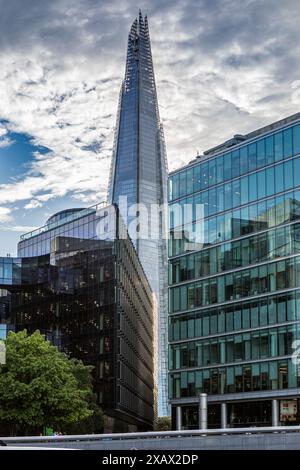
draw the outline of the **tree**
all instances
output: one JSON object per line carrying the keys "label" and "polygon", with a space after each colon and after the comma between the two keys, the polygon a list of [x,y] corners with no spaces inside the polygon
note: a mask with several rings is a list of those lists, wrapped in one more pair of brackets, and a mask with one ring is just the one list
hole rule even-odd
{"label": "tree", "polygon": [[169,417],[158,417],[155,426],[155,431],[167,431],[171,430],[171,418]]}
{"label": "tree", "polygon": [[89,405],[89,408],[93,411],[92,415],[80,422],[68,425],[65,430],[69,434],[81,434],[98,433],[102,433],[103,431],[104,418],[102,410],[97,404],[96,395],[93,391],[93,383],[92,374],[93,366],[85,366],[82,361],[75,359],[71,359],[72,371],[78,382],[81,389],[87,391],[86,399]]}
{"label": "tree", "polygon": [[89,386],[82,387],[82,383],[76,376],[76,372],[83,374],[87,378],[90,373],[90,368],[85,369],[83,363],[77,364],[53,346],[37,331],[29,336],[25,330],[18,333],[10,332],[6,340],[6,365],[0,366],[0,425],[4,428],[9,428],[11,435],[22,434],[41,433],[45,427],[51,427],[62,431],[69,425],[82,422],[90,418],[93,414],[88,398],[91,392]]}

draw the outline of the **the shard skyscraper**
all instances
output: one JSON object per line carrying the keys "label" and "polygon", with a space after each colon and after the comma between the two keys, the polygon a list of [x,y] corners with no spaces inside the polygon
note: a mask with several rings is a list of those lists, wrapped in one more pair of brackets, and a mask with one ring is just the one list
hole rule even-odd
{"label": "the shard skyscraper", "polygon": [[[109,185],[109,202],[118,204],[122,215],[130,227],[137,214],[141,219],[144,213],[142,208],[146,208],[148,215],[152,214],[147,223],[148,233],[144,225],[136,240],[131,231],[130,232],[145,272],[157,299],[158,312],[157,317],[157,376],[158,398],[158,416],[168,415],[167,379],[167,262],[165,218],[161,212],[155,217],[155,206],[160,206],[167,203],[167,162],[162,125],[160,121],[147,17],[143,17],[140,11],[139,18],[134,21],[129,34],[125,78],[121,87],[114,146]],[[127,196],[127,208],[123,208],[123,203],[119,204]],[[141,230],[141,226],[137,224],[137,231]],[[134,206],[139,203],[139,207]]]}

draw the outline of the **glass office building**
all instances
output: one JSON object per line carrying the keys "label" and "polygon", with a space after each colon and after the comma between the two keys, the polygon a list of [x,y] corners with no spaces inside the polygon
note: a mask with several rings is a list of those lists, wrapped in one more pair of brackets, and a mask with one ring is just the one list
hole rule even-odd
{"label": "glass office building", "polygon": [[116,207],[100,204],[88,209],[66,210],[50,218],[42,228],[23,236],[18,246],[18,258],[0,258],[0,288],[4,290],[0,298],[0,312],[5,328],[12,322],[17,332],[26,328],[29,333],[39,330],[62,351],[81,360],[86,364],[94,366],[95,392],[107,419],[105,431],[128,431],[152,429],[154,417],[154,392],[153,347],[154,327],[153,294],[132,243],[127,234]]}
{"label": "glass office building", "polygon": [[[122,215],[128,226],[134,227],[135,216],[144,217],[143,232],[139,231],[141,224],[137,223],[137,227],[130,234],[148,279],[157,299],[158,311],[158,329],[157,333],[158,365],[158,415],[169,415],[167,391],[167,254],[166,239],[167,231],[164,210],[159,213],[152,212],[151,208],[155,205],[159,206],[163,204],[167,205],[167,165],[163,129],[160,121],[147,17],[143,18],[140,12],[139,18],[135,20],[129,32],[125,77],[121,87],[109,187],[109,202],[118,204]],[[127,198],[125,207],[124,198]],[[139,209],[135,204],[140,204]],[[146,217],[143,209],[147,212]]]}
{"label": "glass office building", "polygon": [[[208,427],[276,425],[300,424],[300,373],[295,352],[300,348],[295,341],[300,339],[300,113],[246,135],[237,135],[232,139],[198,157],[185,167],[173,172],[169,179],[170,228],[169,253],[169,397],[172,407],[173,427],[198,428],[198,405],[200,392],[208,395]],[[197,231],[201,233],[200,239],[194,236]],[[198,204],[204,211],[197,211]]]}
{"label": "glass office building", "polygon": [[[13,326],[11,322],[10,307],[10,295],[8,291],[1,289],[0,290],[0,340],[4,340],[7,336],[8,332],[11,330],[13,330]],[[0,268],[0,274],[1,272],[1,266]]]}

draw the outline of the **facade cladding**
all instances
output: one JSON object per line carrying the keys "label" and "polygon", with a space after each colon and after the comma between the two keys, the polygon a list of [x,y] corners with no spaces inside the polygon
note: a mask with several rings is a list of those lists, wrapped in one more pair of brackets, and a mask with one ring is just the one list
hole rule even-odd
{"label": "facade cladding", "polygon": [[[167,275],[166,218],[163,211],[159,214],[151,209],[163,204],[167,205],[167,162],[162,125],[160,121],[147,17],[143,18],[140,12],[139,18],[134,21],[129,34],[125,78],[121,86],[113,156],[110,175],[109,192],[109,202],[118,204],[122,215],[127,222],[127,227],[131,226],[130,235],[135,245],[141,262],[151,286],[157,298],[158,314],[157,346],[158,352],[158,414],[161,416],[169,414],[167,390]],[[143,218],[143,234],[139,230],[137,214]],[[120,198],[127,198],[126,208]]]}
{"label": "facade cladding", "polygon": [[[300,371],[293,354],[297,350],[295,340],[300,340],[300,113],[244,136],[238,136],[197,158],[184,168],[172,173],[169,182],[170,223],[169,260],[169,396],[172,406],[173,426],[188,428],[198,427],[198,405],[200,392],[208,395],[208,427],[243,426],[300,423]],[[175,207],[182,208],[191,203],[193,209],[184,219]],[[202,220],[197,220],[196,204],[205,205]],[[200,228],[203,238],[195,242],[191,235]]]}
{"label": "facade cladding", "polygon": [[[153,332],[153,295],[132,243],[127,235],[116,207],[99,205],[88,209],[63,212],[50,219],[45,227],[23,237],[18,247],[19,258],[0,258],[0,287],[10,292],[10,315],[17,331],[26,328],[30,334],[38,329],[55,345],[62,351],[94,367],[95,389],[99,402],[108,418],[107,431],[147,430],[152,428],[154,416]],[[5,306],[6,299],[4,294],[1,302]]]}
{"label": "facade cladding", "polygon": [[[6,339],[7,335],[10,330],[13,330],[13,326],[11,322],[10,309],[10,293],[6,290],[0,289],[0,340],[2,340]],[[4,269],[3,264],[0,263],[0,276],[2,271]]]}

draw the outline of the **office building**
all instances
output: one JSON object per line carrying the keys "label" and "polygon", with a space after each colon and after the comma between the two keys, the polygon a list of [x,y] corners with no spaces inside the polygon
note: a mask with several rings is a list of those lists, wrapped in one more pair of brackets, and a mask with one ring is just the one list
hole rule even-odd
{"label": "office building", "polygon": [[[170,229],[169,254],[169,396],[172,407],[173,427],[194,428],[199,427],[198,414],[199,395],[207,393],[209,427],[286,425],[300,423],[300,379],[297,350],[300,337],[300,113],[245,135],[236,135],[230,140],[206,152],[182,168],[173,172],[169,179]],[[186,206],[192,208],[181,215]]]}
{"label": "office building", "polygon": [[144,270],[157,299],[158,311],[157,347],[158,353],[157,363],[158,400],[158,414],[162,416],[169,414],[167,391],[167,255],[166,242],[167,234],[165,210],[158,211],[154,209],[167,203],[167,166],[166,155],[162,125],[160,121],[147,17],[143,18],[141,11],[138,18],[134,22],[129,32],[125,76],[121,87],[117,119],[114,148],[110,174],[109,193],[109,202],[118,204],[122,216],[126,223]]}
{"label": "office building", "polygon": [[7,292],[10,292],[10,309],[5,311],[7,323],[13,323],[16,331],[26,329],[30,334],[39,329],[52,344],[72,357],[80,359],[86,364],[94,366],[95,391],[98,401],[107,417],[106,431],[131,431],[152,429],[154,417],[154,373],[153,369],[154,305],[152,292],[135,250],[116,207],[100,204],[89,209],[70,209],[59,213],[49,219],[44,227],[21,237],[17,258],[0,258],[0,288],[5,290],[0,300],[0,315],[7,304]]}

